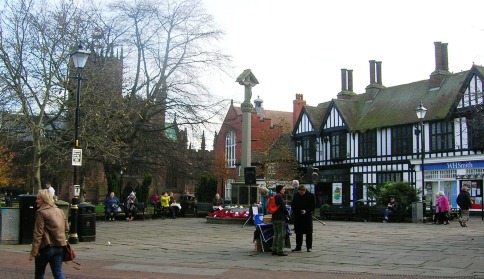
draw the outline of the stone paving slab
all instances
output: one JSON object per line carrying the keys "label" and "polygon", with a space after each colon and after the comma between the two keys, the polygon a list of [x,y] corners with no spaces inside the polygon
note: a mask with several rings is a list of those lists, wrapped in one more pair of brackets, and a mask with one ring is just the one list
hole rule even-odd
{"label": "stone paving slab", "polygon": [[[96,222],[96,242],[81,242],[74,246],[82,266],[82,272],[64,268],[69,272],[69,278],[127,278],[132,275],[142,278],[219,278],[224,277],[235,278],[249,278],[242,275],[258,273],[262,279],[277,270],[288,276],[304,272],[305,278],[340,276],[335,278],[389,278],[397,276],[408,278],[484,278],[483,266],[484,262],[484,223],[476,218],[472,220],[467,228],[461,228],[456,221],[447,226],[433,224],[352,222],[326,221],[326,227],[315,221],[313,252],[289,253],[289,257],[275,257],[268,253],[258,253],[254,251],[254,226],[243,227],[239,224],[209,224],[202,218],[181,218],[163,220]],[[26,260],[31,245],[0,245],[0,278],[29,278],[33,271],[33,263]],[[19,258],[14,262],[22,264],[8,264],[8,255]],[[290,239],[294,248],[295,240],[294,235]]]}

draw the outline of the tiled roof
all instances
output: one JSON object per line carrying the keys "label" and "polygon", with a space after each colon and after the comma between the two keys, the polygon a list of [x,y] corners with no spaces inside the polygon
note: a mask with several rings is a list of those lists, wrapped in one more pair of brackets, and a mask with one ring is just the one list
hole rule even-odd
{"label": "tiled roof", "polygon": [[[293,122],[293,113],[284,111],[268,110],[264,109],[262,115],[260,116],[266,119],[271,120],[272,125],[280,125],[284,127],[284,131],[290,131],[291,128],[292,130]],[[242,115],[242,112],[241,107],[235,106],[233,106],[234,109],[237,115]],[[255,108],[254,110],[253,108],[252,113],[256,113]]]}
{"label": "tiled roof", "polygon": [[273,125],[279,125],[284,126],[284,130],[287,131],[291,131],[287,129],[292,129],[293,123],[293,116],[292,112],[279,111],[271,110],[265,110],[264,108],[263,116],[264,118],[269,119],[271,120]]}
{"label": "tiled roof", "polygon": [[[338,100],[336,99],[332,101],[352,131],[356,130],[361,131],[372,129],[413,123],[418,122],[415,111],[415,109],[421,101],[427,109],[426,122],[446,118],[450,111],[452,111],[460,95],[460,91],[464,81],[470,71],[465,71],[445,76],[440,88],[430,89],[430,80],[424,80],[396,86],[370,90],[369,92],[357,95],[348,100]],[[476,70],[484,74],[484,68],[479,66],[475,66]]]}

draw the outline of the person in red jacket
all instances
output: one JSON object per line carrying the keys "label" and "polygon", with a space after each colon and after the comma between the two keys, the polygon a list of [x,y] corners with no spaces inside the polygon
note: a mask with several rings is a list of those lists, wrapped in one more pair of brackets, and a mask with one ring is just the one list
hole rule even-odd
{"label": "person in red jacket", "polygon": [[285,189],[283,185],[277,185],[276,188],[275,202],[278,207],[277,211],[272,214],[272,219],[274,235],[273,239],[272,248],[272,255],[287,256],[288,254],[284,252],[284,247],[286,232],[286,226],[285,228],[286,221],[289,217],[289,214],[287,210],[283,195],[285,193]]}

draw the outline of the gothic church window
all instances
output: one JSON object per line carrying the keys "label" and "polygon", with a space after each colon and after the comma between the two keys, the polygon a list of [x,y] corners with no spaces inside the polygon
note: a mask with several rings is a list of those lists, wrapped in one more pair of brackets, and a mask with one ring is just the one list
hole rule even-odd
{"label": "gothic church window", "polygon": [[229,168],[235,168],[236,156],[236,133],[233,131],[229,131],[226,136],[226,142],[225,146],[226,152],[225,151],[227,166]]}

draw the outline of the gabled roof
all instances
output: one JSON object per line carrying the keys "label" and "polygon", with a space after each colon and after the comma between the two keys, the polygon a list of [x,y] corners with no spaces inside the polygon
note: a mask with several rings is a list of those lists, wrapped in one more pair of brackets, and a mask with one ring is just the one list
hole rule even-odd
{"label": "gabled roof", "polygon": [[316,131],[321,127],[324,117],[327,113],[328,108],[330,104],[330,102],[324,102],[326,103],[321,103],[316,107],[307,105],[302,108],[301,112],[298,117],[298,121],[297,119],[296,124],[294,127],[293,133],[294,135],[297,129],[298,129],[298,125],[297,125],[301,120],[303,114],[306,114]]}
{"label": "gabled roof", "polygon": [[341,99],[333,99],[332,102],[333,104],[339,112],[341,116],[345,122],[349,130],[353,130],[357,125],[358,117],[358,112],[357,101],[352,99],[351,100]]}

